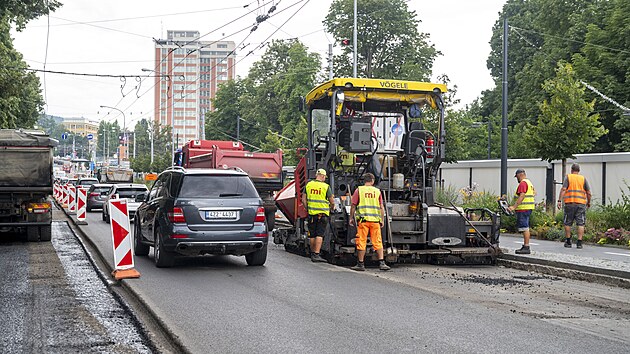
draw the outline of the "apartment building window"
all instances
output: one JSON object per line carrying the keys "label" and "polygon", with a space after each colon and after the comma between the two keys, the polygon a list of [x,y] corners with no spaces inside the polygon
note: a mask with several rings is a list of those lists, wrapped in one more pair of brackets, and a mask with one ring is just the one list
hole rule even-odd
{"label": "apartment building window", "polygon": [[228,47],[227,44],[219,44],[218,43],[217,48],[226,48]]}
{"label": "apartment building window", "polygon": [[186,66],[185,69],[186,72],[196,72],[197,70],[195,66]]}

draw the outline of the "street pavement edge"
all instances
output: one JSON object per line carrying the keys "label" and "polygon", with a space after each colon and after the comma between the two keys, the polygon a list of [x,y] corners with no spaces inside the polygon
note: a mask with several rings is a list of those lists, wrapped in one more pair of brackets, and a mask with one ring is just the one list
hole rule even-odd
{"label": "street pavement edge", "polygon": [[127,300],[112,288],[118,284],[142,309],[149,316],[151,321],[166,335],[171,342],[170,344],[175,347],[178,353],[192,353],[169,327],[146,302],[124,279],[119,281],[112,279],[109,274],[104,273],[98,265],[94,255],[85,244],[86,241],[94,249],[101,263],[106,267],[108,272],[113,271],[113,266],[107,261],[102,253],[98,248],[85,233],[78,221],[63,208],[58,206],[71,222],[66,221],[88,258],[100,279],[104,282],[107,289],[114,297],[131,317],[137,326],[156,352],[160,352],[154,338],[148,330],[144,322],[139,318],[137,313]]}

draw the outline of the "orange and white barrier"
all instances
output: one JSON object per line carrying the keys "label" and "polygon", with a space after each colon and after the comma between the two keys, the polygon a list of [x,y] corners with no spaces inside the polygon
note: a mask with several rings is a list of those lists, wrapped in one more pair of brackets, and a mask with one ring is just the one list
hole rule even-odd
{"label": "orange and white barrier", "polygon": [[140,273],[134,269],[134,262],[132,248],[132,238],[131,236],[127,202],[125,199],[114,199],[108,201],[109,205],[110,223],[113,242],[114,258],[114,270],[111,274],[118,280],[128,278],[136,278],[140,277]]}
{"label": "orange and white barrier", "polygon": [[77,188],[73,185],[69,185],[68,188],[68,213],[72,214],[76,212],[76,190]]}
{"label": "orange and white barrier", "polygon": [[84,187],[78,187],[77,190],[77,220],[80,224],[81,223],[85,222],[86,216],[86,210],[87,196],[88,188]]}

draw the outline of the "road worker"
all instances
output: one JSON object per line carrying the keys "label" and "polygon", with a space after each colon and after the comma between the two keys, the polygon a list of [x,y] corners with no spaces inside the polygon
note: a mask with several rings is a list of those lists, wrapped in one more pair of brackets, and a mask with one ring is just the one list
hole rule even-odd
{"label": "road worker", "polygon": [[306,193],[302,195],[302,202],[308,212],[308,217],[307,221],[308,227],[308,233],[312,262],[327,262],[321,257],[320,252],[323,240],[329,221],[330,210],[334,208],[334,200],[332,192],[329,186],[325,181],[327,173],[325,169],[318,169],[316,173],[316,178],[305,185]]}
{"label": "road worker", "polygon": [[580,165],[576,163],[571,166],[571,173],[565,177],[558,201],[558,208],[562,207],[564,201],[564,216],[565,242],[564,246],[568,248],[572,248],[571,237],[571,228],[574,221],[577,226],[577,233],[578,237],[576,247],[582,249],[582,239],[585,231],[586,209],[590,208],[592,195],[590,189],[589,183],[584,176],[580,175]]}
{"label": "road worker", "polygon": [[523,233],[524,242],[522,248],[515,251],[516,254],[531,254],[529,243],[530,237],[529,222],[532,212],[535,208],[535,190],[533,184],[528,180],[524,169],[516,169],[515,176],[519,184],[516,191],[516,195],[518,197],[514,205],[513,205],[508,208],[512,211],[516,210],[516,224],[518,231]]}
{"label": "road worker", "polygon": [[356,221],[357,230],[355,242],[357,253],[358,263],[350,269],[360,271],[365,271],[364,259],[366,251],[367,237],[369,233],[373,248],[377,252],[379,263],[379,269],[384,271],[391,270],[384,260],[383,246],[381,235],[381,228],[383,227],[384,213],[383,201],[381,193],[379,189],[373,186],[375,179],[374,175],[370,173],[366,173],[364,177],[364,185],[357,188],[351,198],[350,224],[354,225]]}

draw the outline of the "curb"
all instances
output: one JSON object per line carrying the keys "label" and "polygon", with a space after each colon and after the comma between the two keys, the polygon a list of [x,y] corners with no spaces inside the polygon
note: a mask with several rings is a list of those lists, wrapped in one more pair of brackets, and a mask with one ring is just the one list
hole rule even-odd
{"label": "curb", "polygon": [[545,260],[527,257],[508,254],[503,254],[497,260],[497,265],[518,269],[539,272],[545,274],[598,283],[613,286],[630,289],[630,272],[611,270],[562,262]]}
{"label": "curb", "polygon": [[[100,260],[107,268],[109,272],[113,271],[113,268],[96,246],[81,228],[77,223],[66,211],[63,207],[58,208],[67,216],[70,221],[66,221],[69,225],[71,222],[74,227],[69,227],[75,236],[93,267],[109,291],[114,297],[129,314],[141,330],[142,334],[147,338],[152,348],[159,352],[156,345],[152,339],[143,322],[139,319],[131,305],[119,294],[112,290],[112,286],[119,285],[138,303],[154,322],[168,338],[173,346],[181,353],[191,353],[191,351],[182,343],[180,339],[170,328],[131,286],[124,280],[118,281],[109,278],[109,274],[105,274],[97,265],[94,256],[86,246],[85,242],[89,243],[91,247],[95,250]],[[81,238],[77,233],[81,233]]]}

